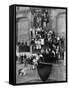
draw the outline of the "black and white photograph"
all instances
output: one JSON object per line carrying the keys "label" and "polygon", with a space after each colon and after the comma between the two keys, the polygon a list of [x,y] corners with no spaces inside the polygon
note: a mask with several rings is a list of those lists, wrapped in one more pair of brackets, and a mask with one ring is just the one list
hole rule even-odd
{"label": "black and white photograph", "polygon": [[66,41],[67,30],[66,26],[67,20],[67,10],[66,8],[52,7],[48,7],[30,6],[18,6],[17,4],[16,9],[16,43],[16,77],[16,84],[36,83],[42,83],[59,82],[65,82],[67,79],[66,73],[67,69],[66,70],[67,64],[66,57],[67,51],[66,47],[67,39]]}
{"label": "black and white photograph", "polygon": [[69,25],[69,17],[68,19],[69,13],[69,0],[1,0],[0,5],[0,90],[24,90],[48,90],[69,90],[69,77],[68,79],[69,73],[69,63],[68,59],[69,57],[68,53],[69,49],[69,29],[68,31]]}

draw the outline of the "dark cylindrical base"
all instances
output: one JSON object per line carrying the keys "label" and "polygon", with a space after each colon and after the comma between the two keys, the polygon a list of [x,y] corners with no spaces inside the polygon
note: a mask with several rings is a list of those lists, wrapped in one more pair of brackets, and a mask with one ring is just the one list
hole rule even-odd
{"label": "dark cylindrical base", "polygon": [[52,68],[52,64],[48,64],[42,63],[39,62],[37,67],[38,73],[42,81],[46,81],[48,78],[50,74]]}

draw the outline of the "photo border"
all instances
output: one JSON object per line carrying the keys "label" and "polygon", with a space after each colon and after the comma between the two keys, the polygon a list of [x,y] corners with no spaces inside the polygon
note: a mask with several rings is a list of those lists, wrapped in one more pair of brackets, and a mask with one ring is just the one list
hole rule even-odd
{"label": "photo border", "polygon": [[68,35],[67,29],[67,25],[68,21],[67,23],[68,16],[67,18],[67,11],[68,13],[67,7],[59,7],[51,6],[47,6],[33,5],[27,5],[23,4],[25,5],[21,4],[13,4],[13,5],[15,8],[14,7],[15,11],[14,9],[15,13],[14,11],[15,15],[14,13],[15,17],[14,15],[15,19],[14,17],[15,21],[14,19],[15,23],[15,28],[14,26],[15,30],[15,40],[14,38],[15,46],[15,51],[14,49],[15,53],[16,56],[16,8],[18,6],[19,7],[29,7],[42,8],[46,8],[59,9],[65,9],[66,11],[66,80],[64,81],[60,81],[46,82],[37,82],[23,83],[16,83],[16,57],[15,58],[15,69],[14,67],[15,71],[14,77],[15,79],[15,84],[13,85],[30,85],[34,84],[32,85],[39,84],[46,84],[50,83],[48,84],[59,83],[63,83],[67,82],[67,75],[68,77],[67,72],[68,72],[67,67],[67,56],[68,58],[67,53],[67,46],[68,48],[67,44],[67,40],[68,42],[67,37],[68,36],[67,33]]}

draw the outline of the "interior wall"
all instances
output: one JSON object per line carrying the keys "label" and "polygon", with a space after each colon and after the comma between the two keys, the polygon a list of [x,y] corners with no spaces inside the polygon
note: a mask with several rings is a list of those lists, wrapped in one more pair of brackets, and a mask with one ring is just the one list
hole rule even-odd
{"label": "interior wall", "polygon": [[32,18],[31,13],[29,7],[23,7],[23,9],[21,8],[19,8],[19,11],[18,11],[16,16],[17,20],[16,24],[17,22],[17,41],[20,42],[24,41],[24,42],[28,41],[28,45],[30,42],[30,37],[31,39],[30,35],[30,31],[29,33],[31,26],[32,22],[31,24],[32,19],[31,16]]}
{"label": "interior wall", "polygon": [[20,42],[25,41],[23,42],[29,41],[30,37],[30,33],[29,32],[31,25],[30,21],[27,19],[22,19],[18,21],[18,42]]}
{"label": "interior wall", "polygon": [[[51,26],[52,26],[52,30],[56,31],[56,32],[60,32],[60,31],[63,32],[64,30],[63,29],[61,30],[62,27],[64,25],[65,26],[65,13],[66,11],[64,9],[51,9],[51,14],[50,14],[51,22],[53,22],[51,23],[52,25]],[[59,24],[60,22],[62,25]],[[59,24],[58,27],[57,24]],[[65,27],[63,27],[65,29]],[[60,19],[58,20],[58,19]],[[60,27],[60,26],[62,26]],[[60,17],[60,18],[59,18]],[[62,19],[62,20],[61,19]],[[60,26],[59,26],[60,25]]]}
{"label": "interior wall", "polygon": [[64,36],[65,39],[66,29],[66,14],[65,13],[61,13],[57,15],[56,25],[56,29],[58,33]]}

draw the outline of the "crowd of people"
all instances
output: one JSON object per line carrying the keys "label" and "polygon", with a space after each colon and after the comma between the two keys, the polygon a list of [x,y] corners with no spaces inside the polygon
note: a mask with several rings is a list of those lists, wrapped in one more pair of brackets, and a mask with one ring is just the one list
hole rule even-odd
{"label": "crowd of people", "polygon": [[[64,47],[62,47],[64,43],[63,38],[61,38],[54,33],[56,32],[50,31],[49,32],[43,33],[43,35],[42,34],[41,32],[41,36],[42,35],[40,38],[37,36],[36,38],[38,38],[36,43],[35,44],[35,40],[34,38],[32,42],[31,40],[31,43],[34,49],[35,46],[35,51],[35,52],[38,56],[40,59],[38,60],[36,60],[37,57],[32,55],[29,57],[26,56],[28,55],[24,55],[20,56],[20,62],[22,63],[26,61],[27,63],[32,64],[33,63],[33,59],[35,59],[35,61],[49,62],[51,62],[61,59],[62,55],[64,58],[64,49],[63,51]],[[42,38],[44,41],[44,42],[42,45],[41,39],[39,39]],[[24,46],[24,48],[26,52],[27,47],[26,45],[26,49]],[[42,48],[36,48],[37,46],[40,47],[39,46]],[[21,46],[19,49],[21,49],[22,50]],[[39,44],[39,40],[40,40],[40,42]],[[23,53],[24,51],[24,50],[22,51]],[[38,51],[39,49],[39,52],[36,52]],[[62,54],[63,52],[63,56]],[[19,51],[20,53],[20,50]],[[36,50],[37,49],[37,51]]]}
{"label": "crowd of people", "polygon": [[30,47],[27,42],[25,42],[21,41],[23,42],[19,42],[17,43],[18,51],[19,52],[30,52]]}
{"label": "crowd of people", "polygon": [[[40,30],[42,31],[37,31],[35,38],[32,38],[31,43],[33,47],[33,51],[36,50],[34,51],[39,51],[40,52],[43,47],[44,51],[46,50],[47,51],[50,53],[53,53],[55,56],[56,57],[58,58],[57,59],[61,57],[61,53],[65,51],[63,51],[64,49],[64,40],[62,36],[62,39],[59,35],[58,37],[58,34],[55,34],[57,33],[51,30],[49,31]],[[57,57],[57,56],[58,56],[59,57]]]}

